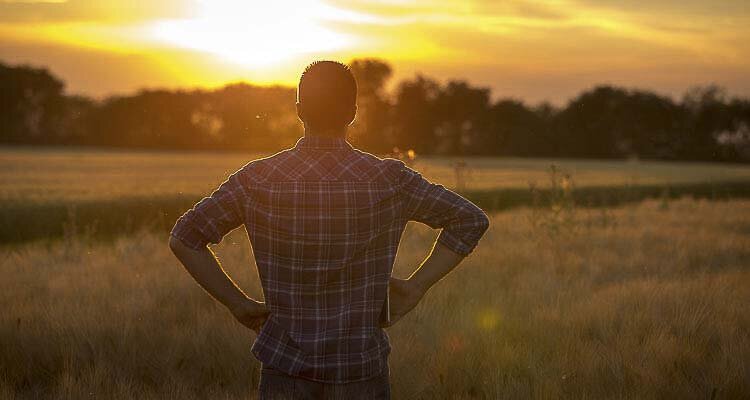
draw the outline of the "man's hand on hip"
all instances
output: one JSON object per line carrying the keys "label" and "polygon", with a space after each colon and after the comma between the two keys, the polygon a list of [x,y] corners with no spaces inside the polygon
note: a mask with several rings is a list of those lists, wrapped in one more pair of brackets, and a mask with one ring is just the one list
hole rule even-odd
{"label": "man's hand on hip", "polygon": [[414,309],[424,296],[427,290],[419,285],[413,280],[395,278],[391,277],[389,283],[390,320],[389,326],[393,325],[404,316]]}
{"label": "man's hand on hip", "polygon": [[465,256],[455,252],[449,248],[437,242],[429,255],[415,272],[406,280],[391,277],[389,281],[390,322],[387,326],[391,326],[415,307],[430,288],[457,266]]}
{"label": "man's hand on hip", "polygon": [[241,324],[258,333],[269,316],[269,312],[264,303],[255,301],[256,300],[249,299],[238,306],[234,307],[230,310],[234,316]]}

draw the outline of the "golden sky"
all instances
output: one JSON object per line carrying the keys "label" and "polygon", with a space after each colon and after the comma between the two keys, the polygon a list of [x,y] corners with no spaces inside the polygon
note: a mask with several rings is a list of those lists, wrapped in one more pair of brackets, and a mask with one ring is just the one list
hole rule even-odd
{"label": "golden sky", "polygon": [[143,87],[212,87],[239,80],[261,83],[294,84],[305,65],[314,59],[331,58],[346,61],[354,57],[379,57],[394,65],[397,81],[420,72],[443,81],[455,77],[493,89],[494,97],[513,97],[535,102],[545,100],[561,103],[584,89],[600,83],[645,88],[676,96],[692,85],[718,83],[734,94],[750,96],[750,6],[746,0],[716,1],[680,0],[545,0],[354,0],[166,0],[162,1],[104,0],[0,0],[0,62],[45,65],[67,82],[69,92],[100,96],[115,93],[129,93]]}

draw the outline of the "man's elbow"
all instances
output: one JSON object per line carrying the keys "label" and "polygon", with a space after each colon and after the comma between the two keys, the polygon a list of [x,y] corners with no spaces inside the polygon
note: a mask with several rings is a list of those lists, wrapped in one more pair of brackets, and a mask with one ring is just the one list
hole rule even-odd
{"label": "man's elbow", "polygon": [[190,247],[180,239],[174,236],[170,236],[169,243],[169,247],[173,254],[175,254],[178,258],[182,255],[192,252],[199,251],[199,249],[195,249]]}
{"label": "man's elbow", "polygon": [[170,236],[168,245],[171,251],[175,254],[177,254],[184,246],[184,245],[180,240],[173,236]]}
{"label": "man's elbow", "polygon": [[488,229],[490,225],[490,221],[488,215],[480,210],[476,214],[475,219],[476,217],[476,228],[479,237],[483,236]]}

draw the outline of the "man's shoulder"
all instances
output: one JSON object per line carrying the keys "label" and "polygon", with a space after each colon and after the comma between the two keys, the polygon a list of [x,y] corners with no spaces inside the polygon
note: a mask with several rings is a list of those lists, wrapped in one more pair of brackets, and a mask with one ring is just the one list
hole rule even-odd
{"label": "man's shoulder", "polygon": [[383,167],[391,167],[395,166],[399,164],[404,164],[400,160],[392,158],[384,157],[380,157],[371,153],[361,150],[357,148],[353,148],[351,151],[354,157],[355,157],[374,166]]}
{"label": "man's shoulder", "polygon": [[400,160],[386,157],[382,158],[375,155],[355,148],[352,151],[352,155],[350,163],[354,168],[353,169],[364,178],[370,180],[387,180],[392,182],[398,179],[402,171],[407,166]]}
{"label": "man's shoulder", "polygon": [[233,174],[241,178],[241,180],[246,182],[251,181],[264,181],[286,166],[294,156],[293,149],[286,149],[271,155],[250,161]]}

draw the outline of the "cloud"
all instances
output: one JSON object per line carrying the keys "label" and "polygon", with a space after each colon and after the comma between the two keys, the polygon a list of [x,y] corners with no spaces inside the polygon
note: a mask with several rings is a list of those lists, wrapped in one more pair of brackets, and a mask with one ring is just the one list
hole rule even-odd
{"label": "cloud", "polygon": [[6,1],[0,2],[0,23],[35,23],[58,22],[81,22],[86,21],[95,22],[145,20],[160,18],[184,16],[191,8],[192,0],[137,1],[127,0],[99,0],[95,1],[81,0],[55,1]]}
{"label": "cloud", "polygon": [[0,0],[0,4],[19,3],[26,4],[47,3],[64,3],[68,1],[69,0]]}
{"label": "cloud", "polygon": [[688,15],[694,15],[704,18],[717,16],[724,17],[732,17],[743,16],[747,17],[750,10],[748,7],[747,0],[725,0],[717,1],[695,0],[654,0],[650,1],[634,0],[576,0],[572,6],[581,6],[614,9],[627,12],[633,14],[647,14],[654,15],[666,20],[677,17]]}

